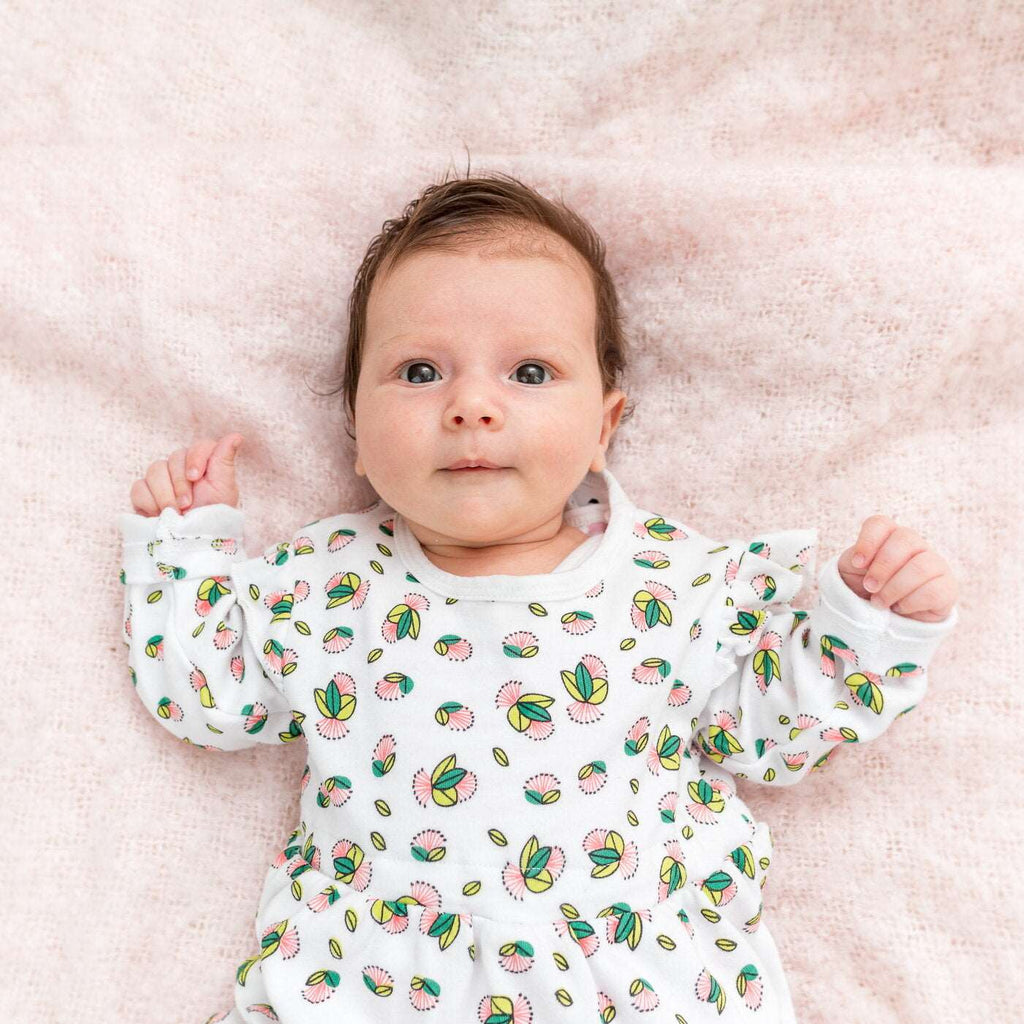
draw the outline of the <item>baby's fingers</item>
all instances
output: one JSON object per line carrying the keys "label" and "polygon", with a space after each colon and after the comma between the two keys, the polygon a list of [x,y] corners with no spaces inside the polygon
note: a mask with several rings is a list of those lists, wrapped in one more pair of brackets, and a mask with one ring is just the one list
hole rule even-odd
{"label": "baby's fingers", "polygon": [[176,503],[179,509],[187,508],[192,503],[192,490],[191,485],[186,478],[185,465],[187,451],[183,448],[172,452],[167,461],[168,471],[170,476]]}
{"label": "baby's fingers", "polygon": [[871,602],[880,607],[891,607],[898,603],[900,614],[906,614],[908,605],[910,612],[936,606],[929,603],[935,601],[937,596],[933,588],[929,589],[928,584],[942,577],[947,571],[946,563],[934,550],[928,549],[915,554],[887,579],[879,590],[872,595]]}
{"label": "baby's fingers", "polygon": [[191,445],[187,451],[185,461],[187,479],[194,482],[202,478],[206,471],[210,456],[215,449],[218,442],[213,439],[204,438]]}

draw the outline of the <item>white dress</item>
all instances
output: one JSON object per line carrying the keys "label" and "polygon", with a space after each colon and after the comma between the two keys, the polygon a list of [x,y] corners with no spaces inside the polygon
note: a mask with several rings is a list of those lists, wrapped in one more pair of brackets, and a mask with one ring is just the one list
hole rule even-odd
{"label": "white dress", "polygon": [[959,617],[924,624],[872,606],[845,587],[832,558],[818,574],[820,601],[810,612],[789,605],[812,568],[816,531],[793,528],[718,543],[671,517],[635,507],[610,472],[589,473],[567,504],[566,519],[592,536],[550,574],[461,577],[428,561],[403,518],[383,502],[313,522],[253,558],[242,551],[243,512],[225,504],[118,519],[124,540],[125,638],[136,695],[170,733],[188,743],[219,751],[306,741],[308,762],[301,786],[300,818],[273,858],[258,905],[254,946],[236,971],[234,1007],[207,1021],[258,1022],[478,1021],[493,1024],[628,1022],[793,1022],[795,1017],[779,956],[763,917],[762,893],[772,857],[772,836],[736,793],[736,777],[774,786],[797,784],[847,743],[872,741],[923,698],[928,660]]}

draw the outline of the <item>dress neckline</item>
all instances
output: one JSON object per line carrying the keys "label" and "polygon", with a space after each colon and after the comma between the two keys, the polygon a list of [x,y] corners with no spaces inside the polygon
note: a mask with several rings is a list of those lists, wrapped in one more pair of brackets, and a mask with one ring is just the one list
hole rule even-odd
{"label": "dress neckline", "polygon": [[606,468],[598,472],[589,471],[567,501],[564,513],[565,520],[585,532],[595,533],[602,521],[606,524],[598,544],[594,546],[578,565],[566,570],[527,575],[500,574],[465,576],[450,573],[437,566],[426,557],[419,542],[400,513],[393,509],[393,532],[397,554],[411,575],[425,585],[446,596],[469,599],[510,601],[552,599],[579,596],[595,584],[616,564],[613,555],[627,537],[633,506],[613,474]]}

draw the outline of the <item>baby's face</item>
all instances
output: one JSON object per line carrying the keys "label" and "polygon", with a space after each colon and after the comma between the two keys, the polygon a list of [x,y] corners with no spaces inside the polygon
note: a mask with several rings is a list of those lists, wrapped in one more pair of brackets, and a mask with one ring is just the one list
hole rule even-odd
{"label": "baby's face", "polygon": [[[627,397],[619,390],[604,396],[595,348],[595,300],[584,266],[539,256],[484,256],[477,245],[467,252],[426,251],[402,259],[386,281],[376,280],[369,300],[363,357],[355,401],[356,472],[367,477],[384,502],[400,512],[421,544],[447,549],[511,544],[540,537],[552,523],[557,531],[565,501],[588,471],[604,469],[604,454]],[[503,468],[460,472],[446,468],[461,459],[487,460]],[[561,251],[576,254],[557,238]]]}

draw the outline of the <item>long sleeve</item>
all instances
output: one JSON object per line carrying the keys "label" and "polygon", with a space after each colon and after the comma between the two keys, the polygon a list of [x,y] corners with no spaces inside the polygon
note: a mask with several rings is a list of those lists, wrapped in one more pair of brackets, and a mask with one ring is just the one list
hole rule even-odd
{"label": "long sleeve", "polygon": [[912,710],[924,696],[927,685],[927,667],[937,647],[958,622],[958,607],[939,623],[920,622],[870,604],[848,588],[837,571],[838,555],[826,562],[818,575],[819,603],[812,610],[795,610],[790,603],[812,571],[817,537],[816,530],[787,530],[761,534],[754,542],[730,541],[719,555],[719,592],[713,604],[718,613],[714,684],[695,730],[695,748],[737,776],[762,784],[792,785],[826,763],[841,744],[871,741],[883,733],[900,716]]}
{"label": "long sleeve", "polygon": [[121,635],[127,647],[130,676],[138,697],[157,721],[185,743],[229,752],[260,744],[282,744],[296,739],[303,734],[289,707],[283,685],[285,672],[279,640],[272,635],[277,617],[274,607],[292,588],[285,574],[290,553],[288,544],[273,545],[260,556],[246,560],[242,546],[243,512],[225,503],[193,508],[182,514],[168,506],[156,518],[124,513],[117,517],[123,543],[124,616]]}

